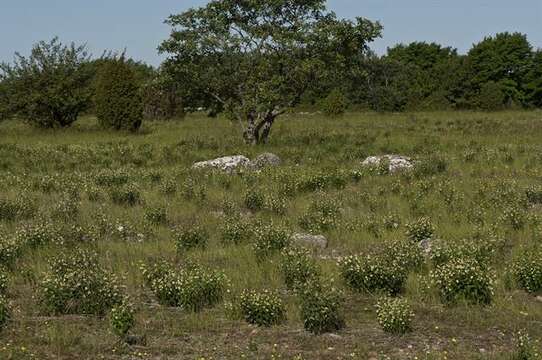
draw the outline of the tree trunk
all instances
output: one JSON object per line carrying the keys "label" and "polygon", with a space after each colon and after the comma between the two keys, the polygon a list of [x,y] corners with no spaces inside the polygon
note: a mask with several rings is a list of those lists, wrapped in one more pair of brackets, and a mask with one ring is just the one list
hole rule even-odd
{"label": "tree trunk", "polygon": [[245,130],[243,135],[246,143],[253,145],[263,144],[267,143],[271,128],[277,115],[272,112],[258,114],[257,118],[260,122],[256,122],[256,118],[255,114],[249,114],[247,117],[247,126]]}

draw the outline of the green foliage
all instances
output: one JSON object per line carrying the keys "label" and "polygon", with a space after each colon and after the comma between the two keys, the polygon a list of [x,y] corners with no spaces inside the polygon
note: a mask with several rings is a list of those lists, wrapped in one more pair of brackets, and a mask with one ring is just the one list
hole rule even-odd
{"label": "green foliage", "polygon": [[8,221],[23,220],[28,219],[33,217],[36,211],[34,204],[30,200],[23,196],[13,200],[6,198],[0,198],[0,221]]}
{"label": "green foliage", "polygon": [[493,81],[489,81],[481,86],[480,90],[475,99],[477,107],[484,110],[488,111],[492,111],[499,110],[503,109],[506,98],[506,96],[501,85]]}
{"label": "green foliage", "polygon": [[322,286],[317,283],[309,283],[301,289],[300,297],[301,305],[301,315],[305,330],[317,334],[333,332],[341,329],[346,325],[342,313],[342,307],[343,297],[340,291],[333,287],[327,286]]}
{"label": "green foliage", "polygon": [[308,282],[317,281],[320,275],[320,270],[315,260],[311,258],[310,252],[307,249],[295,247],[290,247],[283,250],[280,265],[280,269],[285,283],[288,289],[292,290],[296,290],[304,286]]}
{"label": "green foliage", "polygon": [[446,304],[454,304],[462,300],[472,304],[487,304],[491,303],[494,293],[493,286],[493,278],[489,270],[482,266],[475,260],[468,258],[455,258],[444,264],[439,266],[431,272],[431,277],[439,292],[442,302]]}
{"label": "green foliage", "polygon": [[160,225],[167,224],[168,220],[168,215],[166,207],[162,206],[154,206],[145,209],[145,215],[144,213],[145,220],[152,224],[156,225]]}
{"label": "green foliage", "polygon": [[305,214],[303,214],[299,220],[300,227],[307,231],[316,232],[327,231],[333,229],[337,226],[341,216],[340,206],[338,201],[332,198],[323,197],[315,199],[310,205]]}
{"label": "green foliage", "polygon": [[207,244],[209,236],[205,228],[199,225],[189,225],[191,226],[179,227],[173,229],[173,235],[176,249],[179,254],[182,254],[184,251],[199,247],[200,248],[205,248]]}
{"label": "green foliage", "polygon": [[335,89],[330,92],[326,98],[321,101],[320,107],[322,111],[325,115],[330,117],[343,115],[346,111],[348,106],[347,100],[343,93],[339,89]]}
{"label": "green foliage", "polygon": [[0,266],[12,265],[15,260],[19,257],[22,252],[23,247],[21,243],[16,238],[12,237],[8,237],[5,235],[0,234]]}
{"label": "green foliage", "polygon": [[411,323],[414,315],[407,300],[399,298],[383,298],[376,304],[378,322],[384,331],[396,334],[403,334],[411,330]]}
{"label": "green foliage", "polygon": [[176,270],[172,264],[162,261],[160,262],[155,262],[151,265],[142,265],[141,270],[146,283],[154,294],[159,302],[164,305],[182,308],[189,311],[198,312],[206,308],[213,307],[222,300],[227,286],[227,280],[225,276],[222,272],[207,270],[198,266],[194,266],[184,269]]}
{"label": "green foliage", "polygon": [[257,292],[253,290],[244,290],[239,299],[239,305],[240,311],[244,319],[249,323],[261,326],[270,326],[279,324],[285,320],[286,316],[286,310],[284,304],[278,295],[269,291]]}
{"label": "green foliage", "polygon": [[526,249],[516,258],[512,265],[512,272],[519,286],[523,289],[530,293],[534,293],[542,291],[542,248],[536,248],[534,249]]}
{"label": "green foliage", "polygon": [[253,244],[254,251],[258,259],[262,260],[262,259],[287,247],[291,242],[291,233],[285,228],[276,224],[270,223],[271,224],[255,226],[254,230],[255,240]]}
{"label": "green foliage", "polygon": [[534,360],[539,359],[541,355],[530,335],[523,331],[519,331],[515,337],[516,347],[515,345],[515,350],[511,356],[511,360]]}
{"label": "green foliage", "polygon": [[261,210],[264,206],[265,202],[265,198],[261,190],[252,188],[246,192],[244,199],[244,203],[247,209],[254,211],[256,211]]}
{"label": "green foliage", "polygon": [[0,266],[0,296],[1,296],[7,292],[8,284],[8,277],[7,272],[4,267]]}
{"label": "green foliage", "polygon": [[172,77],[183,79],[185,90],[191,94],[195,103],[199,103],[216,113],[225,111],[229,116],[242,124],[244,137],[247,142],[253,144],[266,142],[272,126],[277,117],[300,102],[303,95],[324,83],[328,83],[341,76],[338,69],[347,69],[357,56],[367,52],[369,43],[381,34],[381,25],[362,18],[355,21],[337,19],[334,13],[325,10],[325,0],[293,2],[282,0],[271,3],[261,0],[242,3],[230,0],[220,1],[214,0],[202,7],[191,9],[178,15],[171,15],[166,22],[173,27],[172,36],[161,44],[160,50],[170,56],[164,67]]}
{"label": "green foliage", "polygon": [[143,108],[138,86],[133,69],[127,63],[123,56],[107,60],[99,69],[96,81],[95,108],[99,123],[105,128],[117,130],[125,130],[136,131],[141,127],[143,116]]}
{"label": "green foliage", "polygon": [[408,239],[415,242],[419,242],[423,240],[430,239],[432,238],[435,230],[433,225],[431,221],[428,217],[423,217],[407,224],[406,225],[406,235]]}
{"label": "green foliage", "polygon": [[357,256],[349,256],[341,259],[338,263],[342,277],[347,285],[352,289],[358,291],[372,292],[382,291],[390,295],[395,295],[399,293],[403,290],[408,274],[407,270],[397,263],[388,261],[387,257],[383,256],[365,255],[366,256],[359,255]]}
{"label": "green foliage", "polygon": [[240,244],[248,241],[253,234],[253,230],[251,224],[246,220],[240,217],[229,217],[226,218],[222,227],[222,242],[225,244]]}
{"label": "green foliage", "polygon": [[45,128],[56,128],[67,127],[77,120],[78,115],[89,107],[91,96],[90,84],[92,73],[88,65],[89,59],[85,45],[78,46],[73,43],[69,46],[63,45],[56,36],[49,42],[42,41],[34,45],[29,58],[16,53],[14,63],[10,65],[5,63],[0,65],[0,80],[3,93],[0,97],[0,113],[16,114],[34,126]]}
{"label": "green foliage", "polygon": [[98,254],[81,250],[58,255],[50,260],[50,270],[41,283],[41,303],[45,311],[55,314],[90,314],[103,315],[114,306],[121,303],[124,297],[115,276],[103,269],[98,260]]}
{"label": "green foliage", "polygon": [[135,318],[133,306],[125,301],[120,304],[116,305],[111,309],[110,316],[110,325],[112,329],[115,334],[121,337],[125,336],[135,324]]}
{"label": "green foliage", "polygon": [[179,88],[179,84],[171,79],[165,74],[162,72],[156,72],[154,76],[141,87],[141,94],[143,105],[143,113],[145,118],[157,120],[168,120],[177,117],[181,118],[185,116],[183,102]]}
{"label": "green foliage", "polygon": [[11,310],[8,301],[4,296],[0,294],[0,330],[5,327],[6,323],[7,324],[11,317]]}
{"label": "green foliage", "polygon": [[136,186],[132,185],[126,185],[122,186],[112,188],[109,194],[112,202],[118,205],[131,206],[139,205],[142,201],[142,197],[140,191]]}

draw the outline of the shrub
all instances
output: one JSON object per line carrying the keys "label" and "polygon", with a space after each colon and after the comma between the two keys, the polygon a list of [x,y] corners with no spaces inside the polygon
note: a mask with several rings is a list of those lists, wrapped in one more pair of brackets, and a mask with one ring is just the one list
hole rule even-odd
{"label": "shrub", "polygon": [[253,230],[250,223],[238,217],[229,217],[225,219],[222,228],[222,242],[225,244],[239,244],[249,240],[253,233]]}
{"label": "shrub", "polygon": [[123,295],[115,277],[101,267],[98,261],[98,254],[91,252],[78,250],[72,253],[64,253],[53,258],[50,262],[50,271],[41,283],[41,302],[47,312],[58,314],[88,314],[103,315],[114,306],[122,302]]}
{"label": "shrub", "polygon": [[523,331],[519,331],[516,335],[515,341],[516,343],[516,348],[514,352],[511,357],[511,360],[535,360],[540,358],[540,354],[536,347],[531,338],[528,334]]}
{"label": "shrub", "polygon": [[124,337],[128,333],[135,323],[134,309],[133,309],[132,305],[125,301],[120,304],[116,305],[111,309],[110,316],[110,324],[113,331],[117,336]]}
{"label": "shrub", "polygon": [[414,169],[413,173],[415,177],[419,178],[429,176],[437,175],[445,172],[448,167],[448,163],[446,159],[439,155],[432,155],[424,159],[415,163]]}
{"label": "shrub", "polygon": [[0,330],[7,324],[10,319],[11,315],[11,312],[8,301],[3,295],[0,295]]}
{"label": "shrub", "polygon": [[330,287],[323,287],[316,283],[311,283],[303,288],[300,298],[301,304],[301,316],[306,330],[315,334],[320,334],[330,332],[334,332],[344,327],[345,323],[341,313],[342,299],[342,295],[337,289]]}
{"label": "shrub", "polygon": [[79,201],[73,197],[67,196],[62,196],[59,200],[53,207],[51,215],[54,219],[58,220],[65,221],[73,220],[79,213]]}
{"label": "shrub", "polygon": [[5,265],[11,265],[18,258],[22,251],[22,244],[18,242],[16,238],[8,238],[3,235],[0,235],[0,266]]}
{"label": "shrub", "polygon": [[168,221],[167,210],[164,206],[157,206],[153,207],[150,207],[146,209],[144,214],[145,220],[152,224],[158,225],[163,224],[167,224]]}
{"label": "shrub", "polygon": [[167,262],[161,261],[150,266],[144,265],[141,268],[146,283],[161,304],[169,306],[180,307],[186,310],[197,312],[207,307],[212,307],[222,300],[227,284],[227,279],[223,273],[204,269],[196,266],[187,269],[175,270],[173,266]]}
{"label": "shrub", "polygon": [[143,108],[138,86],[133,69],[126,61],[123,55],[118,58],[106,60],[100,67],[97,76],[95,101],[96,113],[99,122],[102,127],[117,130],[125,130],[136,131],[140,128],[143,117]]}
{"label": "shrub", "polygon": [[42,221],[36,223],[23,225],[15,231],[15,236],[17,243],[22,244],[34,248],[45,244],[57,242],[61,238],[61,233],[57,227],[51,222]]}
{"label": "shrub", "polygon": [[55,37],[49,42],[40,42],[34,45],[31,54],[28,58],[16,54],[16,59],[13,65],[4,64],[0,65],[0,70],[3,74],[3,82],[9,102],[8,112],[17,114],[31,124],[38,127],[49,128],[69,127],[77,119],[79,114],[89,107],[91,98],[90,84],[92,77],[92,72],[88,65],[89,56],[84,45],[78,47],[73,43],[69,46],[65,46]]}
{"label": "shrub", "polygon": [[283,250],[281,258],[280,267],[283,278],[288,289],[293,290],[298,289],[308,282],[317,280],[320,272],[317,264],[311,257],[309,252],[307,249],[295,247],[291,247]]}
{"label": "shrub", "polygon": [[398,240],[388,241],[383,244],[381,255],[385,261],[391,264],[395,264],[406,271],[411,270],[417,270],[421,268],[425,260],[424,255],[420,247],[410,241],[404,239]]}
{"label": "shrub", "polygon": [[536,249],[529,249],[522,252],[512,264],[512,272],[519,286],[523,289],[530,293],[534,293],[542,290],[542,248]]}
{"label": "shrub", "polygon": [[406,234],[407,238],[413,241],[418,242],[428,239],[432,239],[434,232],[434,227],[431,221],[428,217],[422,217],[415,221],[410,223],[406,224]]}
{"label": "shrub", "polygon": [[257,258],[261,259],[285,248],[291,243],[291,233],[286,229],[272,223],[265,226],[256,226],[254,230],[255,238],[256,238],[253,247]]}
{"label": "shrub", "polygon": [[335,89],[330,92],[326,98],[322,100],[320,106],[323,113],[328,116],[337,116],[342,115],[347,111],[348,104],[347,100],[343,93],[339,89]]}
{"label": "shrub", "polygon": [[0,221],[11,221],[28,219],[33,217],[36,211],[34,204],[24,197],[19,197],[18,199],[12,200],[4,198],[0,198]]}
{"label": "shrub", "polygon": [[239,305],[240,311],[244,318],[249,323],[261,326],[270,326],[278,324],[285,320],[286,310],[282,301],[278,295],[269,291],[258,292],[249,290],[245,290],[241,295],[239,301]]}
{"label": "shrub", "polygon": [[506,207],[503,211],[500,219],[504,224],[509,225],[512,229],[516,230],[520,230],[524,227],[526,220],[526,214],[525,210],[521,208],[516,204],[513,204]]}
{"label": "shrub", "polygon": [[386,257],[369,255],[363,256],[351,256],[341,259],[338,264],[340,268],[341,274],[347,285],[354,290],[371,292],[382,291],[390,295],[396,295],[402,291],[408,274],[407,270],[400,266],[394,262],[389,262]]}
{"label": "shrub", "polygon": [[440,241],[433,241],[429,255],[430,260],[435,267],[446,263],[455,258],[469,258],[477,262],[482,266],[487,265],[490,261],[496,250],[496,244],[490,240],[474,239],[466,240],[456,241],[452,243]]}
{"label": "shrub", "polygon": [[4,268],[0,266],[0,296],[6,293],[7,292],[8,282],[8,276],[6,271]]}
{"label": "shrub", "polygon": [[475,99],[476,106],[483,110],[490,111],[498,110],[503,108],[506,97],[501,84],[491,81],[489,81],[481,86],[480,90],[478,94]]}
{"label": "shrub", "polygon": [[542,204],[542,186],[538,185],[538,186],[533,185],[526,189],[525,192],[528,201],[532,204]]}
{"label": "shrub", "polygon": [[124,185],[126,186],[117,187],[113,188],[110,192],[110,197],[113,203],[118,204],[116,205],[134,206],[142,202],[142,198],[139,190],[135,186],[131,185]]}
{"label": "shrub", "polygon": [[181,253],[185,250],[189,250],[197,247],[204,248],[206,245],[209,237],[207,231],[202,227],[198,225],[188,226],[190,227],[176,228],[173,230],[173,234],[176,248],[178,253]]}
{"label": "shrub", "polygon": [[307,211],[299,220],[299,224],[301,228],[307,231],[314,232],[328,231],[336,227],[339,221],[341,215],[339,202],[334,199],[322,198],[312,202]]}
{"label": "shrub", "polygon": [[493,295],[493,280],[488,270],[482,267],[474,260],[466,258],[455,258],[446,263],[439,266],[431,273],[431,277],[439,292],[442,302],[448,304],[454,304],[461,300],[465,301],[472,304],[487,304],[491,303]]}
{"label": "shrub", "polygon": [[253,211],[257,211],[262,209],[264,207],[265,203],[265,198],[261,191],[262,190],[254,189],[249,189],[245,195],[244,200],[244,204],[246,208]]}
{"label": "shrub", "polygon": [[377,315],[378,321],[384,331],[397,334],[403,334],[411,330],[411,322],[414,315],[408,303],[405,299],[395,298],[382,298],[377,304]]}

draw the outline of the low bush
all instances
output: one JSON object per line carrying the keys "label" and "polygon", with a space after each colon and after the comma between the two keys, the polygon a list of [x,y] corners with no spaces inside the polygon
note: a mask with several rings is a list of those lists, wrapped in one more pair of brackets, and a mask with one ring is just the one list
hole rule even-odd
{"label": "low bush", "polygon": [[365,255],[365,256],[360,255],[358,256],[349,256],[342,259],[338,263],[342,277],[348,286],[352,289],[358,291],[372,292],[382,291],[390,295],[396,295],[402,291],[407,278],[408,273],[406,269],[394,262],[389,262],[387,258],[382,256]]}
{"label": "low bush", "polygon": [[515,260],[512,265],[512,272],[516,281],[520,287],[530,293],[542,291],[542,247],[535,249],[528,249],[522,252]]}
{"label": "low bush", "polygon": [[0,266],[8,266],[12,265],[15,260],[19,257],[22,252],[23,248],[22,244],[15,238],[9,238],[6,236],[0,234]]}
{"label": "low bush", "polygon": [[343,298],[340,291],[332,287],[328,286],[324,287],[317,283],[308,283],[302,290],[300,294],[301,310],[301,315],[305,330],[317,334],[333,332],[337,331],[343,328],[345,324],[341,309]]}
{"label": "low bush", "polygon": [[131,329],[135,323],[135,318],[133,306],[125,301],[119,304],[114,306],[111,310],[110,315],[110,324],[113,331],[117,336],[124,337]]}
{"label": "low bush", "polygon": [[316,281],[320,274],[320,270],[315,260],[311,258],[310,253],[307,249],[296,247],[290,247],[283,250],[281,257],[280,268],[284,281],[288,289],[292,290],[296,290],[303,286],[310,281]]}
{"label": "low bush", "polygon": [[173,235],[177,251],[179,254],[187,250],[195,248],[205,248],[207,244],[209,236],[206,230],[202,226],[198,225],[190,225],[192,226],[178,227],[173,230]]}
{"label": "low bush", "polygon": [[407,238],[413,241],[418,242],[428,239],[432,238],[435,230],[433,225],[431,221],[428,217],[422,217],[413,222],[406,224],[406,234]]}
{"label": "low bush", "polygon": [[239,299],[239,309],[244,319],[249,323],[261,326],[270,326],[279,324],[285,320],[286,312],[284,304],[278,295],[269,291],[258,292],[251,290],[244,290]]}
{"label": "low bush", "polygon": [[287,247],[291,242],[291,233],[283,227],[270,223],[272,224],[261,226],[263,225],[256,226],[254,229],[255,241],[253,244],[254,251],[258,259],[262,259]]}
{"label": "low bush", "polygon": [[343,93],[340,90],[336,89],[329,93],[327,97],[322,100],[320,104],[321,111],[328,116],[338,116],[342,115],[346,112],[348,105],[347,99]]}
{"label": "low bush", "polygon": [[162,206],[156,206],[152,207],[149,207],[145,209],[144,217],[147,222],[154,225],[162,225],[167,224],[168,220],[168,216],[166,207]]}
{"label": "low bush", "polygon": [[411,323],[414,315],[409,304],[405,299],[397,298],[383,298],[376,304],[378,322],[384,331],[396,334],[403,334],[411,330]]}
{"label": "low bush", "polygon": [[431,277],[435,285],[439,292],[442,302],[446,304],[454,304],[462,300],[472,304],[487,304],[491,303],[493,296],[493,279],[489,270],[481,266],[477,261],[467,258],[455,258],[442,265],[438,266],[435,270],[431,272]]}
{"label": "low bush", "polygon": [[312,232],[318,232],[327,231],[333,229],[337,226],[341,216],[340,206],[338,200],[327,198],[320,198],[312,202],[306,212],[299,220],[299,224],[302,229]]}
{"label": "low bush", "polygon": [[103,315],[114,306],[122,302],[123,294],[115,276],[108,272],[99,264],[97,253],[80,250],[64,253],[53,258],[50,262],[50,270],[41,283],[41,303],[46,312],[57,314],[88,314]]}
{"label": "low bush", "polygon": [[227,286],[227,279],[223,273],[204,269],[200,267],[196,266],[185,269],[176,270],[172,265],[166,262],[158,262],[152,265],[143,265],[141,268],[145,281],[160,303],[167,306],[180,307],[188,311],[199,312],[205,308],[212,307],[222,300]]}
{"label": "low bush", "polygon": [[11,310],[7,299],[2,295],[0,295],[0,330],[7,324],[11,317]]}
{"label": "low bush", "polygon": [[113,188],[110,192],[110,197],[112,202],[118,205],[131,206],[139,205],[142,201],[142,197],[140,191],[135,186],[131,185],[126,185],[122,186]]}
{"label": "low bush", "polygon": [[240,244],[248,241],[253,234],[253,228],[249,222],[239,217],[232,216],[225,219],[221,229],[222,235],[222,242],[225,244]]}
{"label": "low bush", "polygon": [[265,202],[265,198],[261,190],[255,189],[252,188],[247,191],[244,197],[244,204],[246,208],[252,211],[256,211],[261,210],[264,208]]}

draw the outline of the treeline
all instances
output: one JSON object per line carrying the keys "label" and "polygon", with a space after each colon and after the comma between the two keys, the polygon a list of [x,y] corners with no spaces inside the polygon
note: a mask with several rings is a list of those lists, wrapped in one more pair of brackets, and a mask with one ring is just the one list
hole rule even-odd
{"label": "treeline", "polygon": [[[304,92],[299,105],[318,107],[329,115],[339,114],[349,107],[379,111],[413,111],[459,109],[493,110],[542,107],[542,50],[533,48],[525,35],[518,33],[502,33],[486,38],[474,45],[466,55],[459,55],[456,49],[433,43],[417,42],[390,47],[385,55],[379,56],[370,51],[355,57],[349,69]],[[119,129],[137,129],[143,118],[166,119],[180,117],[187,111],[206,108],[211,116],[216,113],[212,99],[205,101],[200,94],[192,94],[183,86],[183,82],[166,64],[156,68],[120,55],[110,53],[91,59],[84,46],[64,45],[56,38],[49,42],[41,42],[35,45],[29,58],[17,54],[14,63],[0,65],[0,119],[15,116],[41,127],[65,127],[71,125],[79,115],[86,113],[96,114],[104,126]]]}

